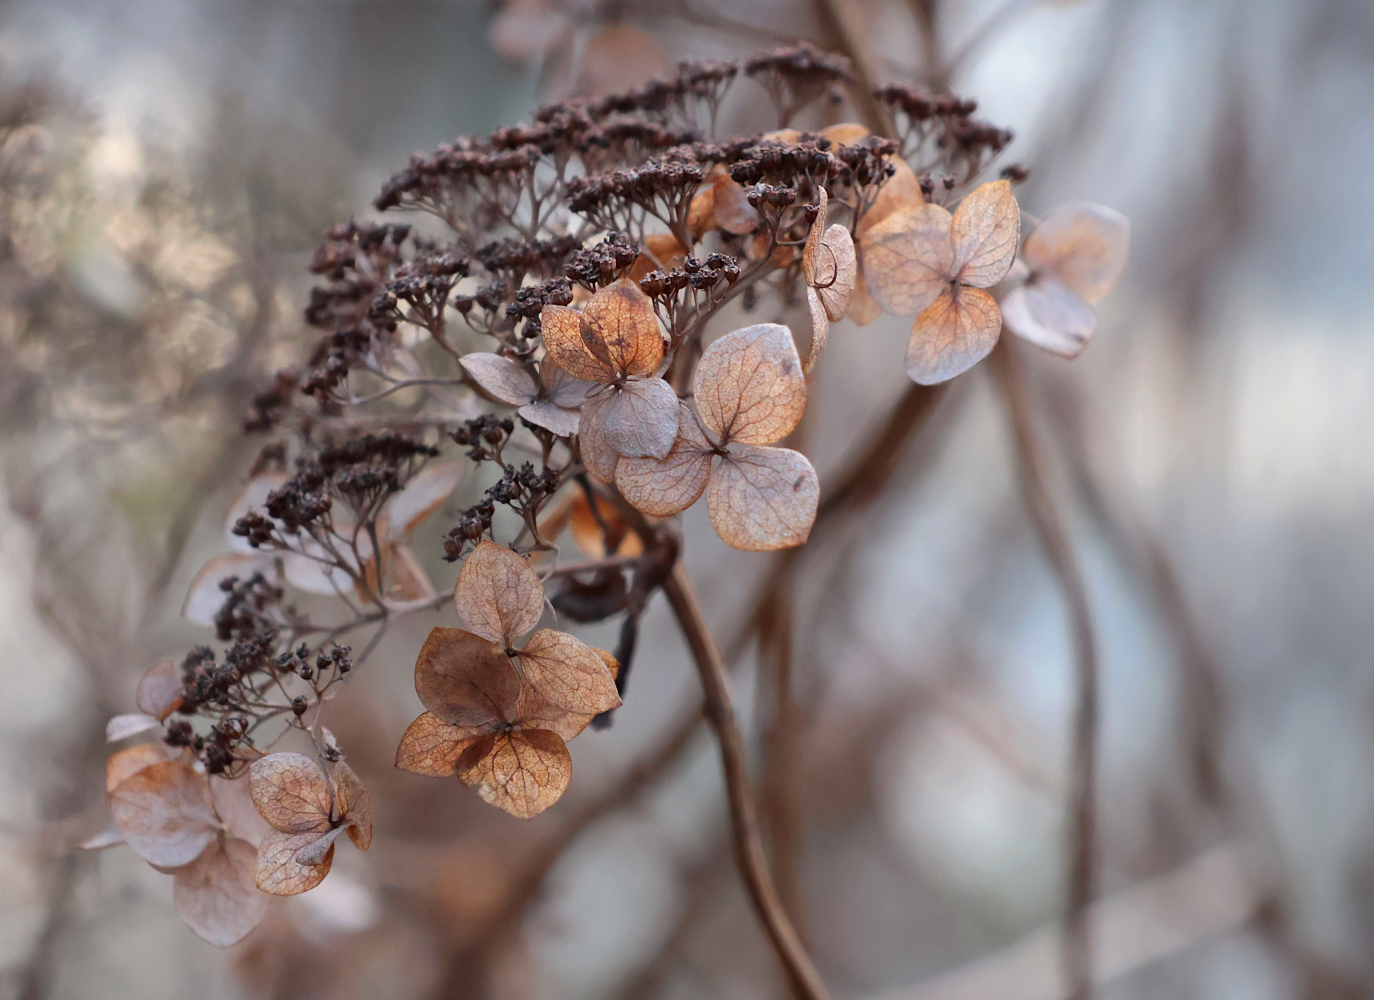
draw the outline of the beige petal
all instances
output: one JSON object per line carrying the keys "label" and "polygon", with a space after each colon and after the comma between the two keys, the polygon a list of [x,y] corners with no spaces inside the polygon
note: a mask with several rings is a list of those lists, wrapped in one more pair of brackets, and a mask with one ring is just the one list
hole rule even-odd
{"label": "beige petal", "polygon": [[680,413],[678,437],[668,455],[662,460],[650,458],[624,459],[616,466],[616,484],[627,501],[643,513],[656,517],[666,517],[680,512],[691,506],[704,492],[710,476],[714,447],[701,430],[693,414],[683,402]]}
{"label": "beige petal", "polygon": [[355,773],[345,761],[335,764],[333,777],[337,801],[337,818],[346,821],[349,837],[358,849],[365,851],[369,848],[372,838],[372,817],[368,793]]}
{"label": "beige petal", "polygon": [[459,761],[458,776],[464,785],[475,788],[485,801],[519,818],[531,818],[555,803],[565,791],[571,776],[571,760],[564,742],[556,733],[547,730],[527,729],[484,737],[466,750]]}
{"label": "beige petal", "polygon": [[180,667],[171,659],[160,662],[143,674],[136,689],[135,701],[139,710],[160,720],[164,719],[179,707],[184,697],[184,687]]}
{"label": "beige petal", "polygon": [[999,282],[1006,274],[1014,261],[1019,240],[1019,209],[1009,181],[1000,180],[982,185],[966,196],[955,211],[951,229],[954,252],[954,269],[961,284],[979,288],[987,288]]}
{"label": "beige petal", "polygon": [[571,711],[597,713],[617,707],[621,704],[613,676],[593,649],[567,633],[551,629],[541,629],[533,635],[525,648],[519,651],[520,664],[527,682],[532,686],[552,705]]}
{"label": "beige petal", "polygon": [[519,415],[529,422],[552,432],[558,437],[570,437],[578,433],[580,422],[580,412],[576,409],[568,409],[549,401],[541,401],[523,406],[517,411]]}
{"label": "beige petal", "polygon": [[545,305],[541,311],[541,328],[546,351],[559,367],[577,379],[592,382],[605,382],[614,378],[616,374],[607,363],[595,356],[589,349],[582,336],[582,312],[563,306]]}
{"label": "beige petal", "polygon": [[859,123],[838,123],[822,129],[819,134],[824,138],[837,145],[855,145],[871,134],[870,129]]}
{"label": "beige petal", "polygon": [[545,730],[555,733],[566,742],[581,734],[599,712],[574,712],[552,704],[530,685],[526,685],[522,690],[520,701],[517,711],[522,729]]}
{"label": "beige petal", "polygon": [[903,159],[895,157],[890,160],[895,172],[885,180],[868,208],[861,217],[854,233],[855,239],[862,241],[868,232],[894,214],[907,211],[925,203],[925,198],[916,175]]}
{"label": "beige petal", "polygon": [[88,851],[101,850],[124,843],[123,835],[119,831],[117,827],[112,824],[103,830],[78,844],[78,849]]}
{"label": "beige petal", "polygon": [[154,764],[165,762],[170,758],[165,743],[147,743],[134,746],[118,751],[107,758],[105,788],[108,793],[127,778]]}
{"label": "beige petal", "polygon": [[310,832],[291,834],[275,831],[266,837],[258,848],[254,883],[262,891],[276,895],[296,895],[317,886],[328,873],[332,865],[335,846],[331,841],[317,864],[303,864],[299,855],[330,832]]}
{"label": "beige petal", "polygon": [[942,206],[924,204],[893,214],[870,230],[861,240],[865,280],[868,293],[891,315],[915,316],[930,304],[949,285],[953,272],[953,251],[950,239],[951,216]]}
{"label": "beige petal", "polygon": [[544,611],[544,595],[541,581],[525,558],[494,542],[483,540],[465,560],[455,588],[454,603],[459,616],[470,631],[506,648],[517,638],[529,632],[536,626]]}
{"label": "beige petal", "polygon": [[253,845],[241,839],[217,837],[193,862],[177,870],[173,883],[173,902],[178,913],[187,926],[203,939],[219,947],[228,947],[243,939],[256,927],[266,913],[268,898],[255,887],[255,876],[257,852]]}
{"label": "beige petal", "polygon": [[179,867],[194,860],[211,840],[218,826],[206,778],[182,760],[166,760],[144,767],[123,780],[108,793],[108,803],[112,819],[135,854],[152,864],[167,868]]}
{"label": "beige petal", "polygon": [[1052,279],[1046,278],[1014,290],[1000,303],[1004,323],[1014,334],[1044,349],[1069,358],[1077,357],[1091,337],[1096,326],[1096,316],[1092,308],[1079,295]]}
{"label": "beige petal", "polygon": [[233,529],[237,521],[252,512],[256,511],[266,517],[265,505],[269,494],[285,485],[290,477],[286,471],[262,473],[250,480],[231,505],[225,520],[225,533],[230,547],[233,551],[243,553],[256,553],[260,551],[250,546],[247,538],[233,534]]}
{"label": "beige petal", "polygon": [[273,829],[260,814],[252,800],[251,791],[251,778],[245,775],[235,779],[226,778],[219,775],[209,775],[209,783],[215,812],[231,835],[256,845]]}
{"label": "beige petal", "polygon": [[757,210],[747,202],[747,193],[743,187],[726,173],[717,173],[713,182],[713,205],[715,218],[718,225],[727,232],[738,235],[751,233],[760,225],[761,218]]}
{"label": "beige petal", "polygon": [[486,728],[450,726],[429,712],[425,712],[412,722],[403,736],[396,752],[396,767],[424,776],[445,777],[453,775],[462,752],[475,740],[486,734]]}
{"label": "beige petal", "polygon": [[604,428],[605,409],[615,401],[616,389],[608,386],[590,395],[582,410],[578,436],[580,454],[584,465],[593,479],[606,484],[614,482],[616,466],[620,456],[609,443]]}
{"label": "beige petal", "polygon": [[106,730],[106,741],[111,743],[120,741],[150,730],[160,727],[160,720],[155,717],[141,713],[132,713],[112,717],[107,723]]}
{"label": "beige petal", "polygon": [[845,316],[860,327],[870,324],[882,315],[882,307],[872,297],[868,292],[861,261],[856,276],[855,288],[850,298],[849,307]]}
{"label": "beige petal", "polygon": [[516,362],[494,353],[472,353],[461,358],[460,363],[469,376],[490,396],[500,402],[515,406],[523,405],[534,401],[538,392],[538,385],[532,375]]}
{"label": "beige petal", "polygon": [[278,584],[280,580],[275,557],[268,553],[256,552],[252,554],[231,553],[210,559],[198,572],[190,584],[181,612],[182,616],[198,626],[207,627],[213,626],[215,616],[223,605],[227,595],[220,587],[220,582],[229,577],[238,576],[241,582],[260,572],[269,583]]}
{"label": "beige petal", "polygon": [[452,726],[481,727],[502,724],[510,719],[519,695],[520,679],[502,648],[484,638],[462,630],[438,627],[431,631],[417,658],[415,673],[415,689],[424,706],[442,721]]}
{"label": "beige petal", "polygon": [[808,537],[818,508],[819,484],[815,470],[805,456],[790,449],[746,446],[733,448],[712,474],[708,494],[708,508],[713,525],[722,539],[732,547],[749,551],[764,551],[801,545]]}
{"label": "beige petal", "polygon": [[249,769],[250,789],[254,805],[265,820],[276,830],[292,834],[309,832],[322,833],[329,828],[334,803],[329,782],[323,770],[315,760],[299,753],[280,752],[255,760]]}
{"label": "beige petal", "polygon": [[390,600],[400,602],[412,602],[435,598],[435,590],[426,572],[410,546],[392,543],[388,548],[390,556],[384,574],[386,580],[385,595]]}
{"label": "beige petal", "polygon": [[649,457],[664,458],[671,449],[678,431],[679,400],[666,381],[658,378],[630,378],[614,390],[610,400],[597,412],[607,444],[620,456],[628,458]]}
{"label": "beige petal", "polygon": [[809,374],[813,369],[825,347],[828,337],[830,321],[827,311],[816,290],[808,285],[806,290],[809,312],[812,323],[812,336],[803,365],[803,372]]}
{"label": "beige petal", "polygon": [[575,88],[579,94],[598,95],[621,92],[637,87],[655,76],[668,72],[671,67],[657,38],[646,31],[624,22],[616,22],[603,27],[587,41],[580,54]]}
{"label": "beige petal", "polygon": [[949,380],[969,369],[991,351],[1000,334],[1001,320],[997,304],[987,292],[963,287],[943,294],[917,318],[909,338],[906,359],[907,374],[918,384],[930,385]]}
{"label": "beige petal", "polygon": [[816,264],[811,283],[824,305],[828,318],[832,321],[838,321],[846,315],[857,280],[857,258],[855,248],[849,233],[842,225],[832,225],[826,230],[816,257]]}
{"label": "beige petal", "polygon": [[[597,292],[587,304],[582,314],[584,323],[581,332],[586,348],[619,376],[650,376],[656,373],[664,352],[662,331],[651,301],[636,284],[623,277]],[[567,368],[573,374],[584,378],[572,368]]]}
{"label": "beige petal", "polygon": [[1090,304],[1098,302],[1114,288],[1125,266],[1129,250],[1130,222],[1125,216],[1107,207],[1091,203],[1076,203],[1058,207],[1037,225],[1025,241],[1024,256],[1031,269],[1051,275]]}
{"label": "beige petal", "polygon": [[722,444],[731,441],[754,444],[777,441],[795,429],[805,409],[807,389],[796,348],[788,328],[778,324],[758,324],[730,333],[707,347],[695,372],[694,393],[703,424],[720,437]]}
{"label": "beige petal", "polygon": [[429,465],[409,480],[404,488],[389,500],[386,507],[393,539],[406,541],[412,532],[444,503],[462,479],[465,466],[460,462],[446,462]]}

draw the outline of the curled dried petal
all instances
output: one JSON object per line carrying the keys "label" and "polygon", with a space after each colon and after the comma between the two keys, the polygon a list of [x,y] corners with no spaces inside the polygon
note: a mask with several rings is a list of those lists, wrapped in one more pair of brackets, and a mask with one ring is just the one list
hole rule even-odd
{"label": "curled dried petal", "polygon": [[712,473],[708,493],[708,508],[713,525],[722,539],[734,548],[750,551],[764,551],[795,546],[805,543],[815,519],[819,498],[819,481],[812,464],[799,452],[782,448],[741,446],[733,448]]}
{"label": "curled dried petal", "polygon": [[768,323],[747,327],[720,338],[705,350],[695,373],[694,392],[702,422],[724,442],[733,441],[759,445],[776,441],[790,433],[800,420],[806,404],[807,389],[796,348],[787,326]]}
{"label": "curled dried petal", "polygon": [[336,819],[346,821],[349,838],[359,850],[368,850],[372,839],[372,820],[369,796],[364,786],[347,763],[342,761],[335,765],[333,777],[337,801]]}
{"label": "curled dried petal", "polygon": [[262,891],[276,895],[296,895],[317,886],[328,873],[332,865],[335,848],[332,837],[319,859],[313,863],[304,863],[310,859],[308,852],[304,860],[299,855],[329,833],[309,832],[291,834],[280,831],[275,831],[266,837],[258,848],[254,883]]}
{"label": "curled dried petal", "polygon": [[329,830],[334,803],[329,781],[319,764],[311,758],[292,752],[280,752],[253,761],[249,771],[252,800],[262,817],[276,830],[291,834],[311,832],[318,834]]}
{"label": "curled dried petal", "polygon": [[539,729],[525,729],[504,733],[489,734],[473,744],[462,754],[457,773],[464,786],[475,787],[484,800],[519,818],[531,818],[555,803],[565,791],[571,776],[571,760],[563,739],[553,732]]}
{"label": "curled dried petal", "polygon": [[459,757],[469,744],[487,733],[484,727],[466,727],[449,725],[430,712],[425,712],[414,720],[404,733],[396,753],[396,766],[400,769],[427,776],[446,777],[454,774]]}
{"label": "curled dried petal", "polygon": [[512,645],[515,639],[531,631],[542,616],[545,604],[542,583],[525,558],[494,542],[483,540],[466,559],[460,572],[454,594],[455,609],[470,631],[504,647]]}
{"label": "curled dried petal", "polygon": [[495,353],[472,353],[461,358],[460,363],[469,376],[490,396],[500,402],[515,406],[523,405],[534,401],[538,393],[538,385],[531,374],[516,362]]}
{"label": "curled dried petal", "polygon": [[985,289],[995,284],[1005,276],[1015,258],[1019,235],[1019,208],[1008,180],[1000,180],[982,185],[965,197],[955,211],[951,226],[955,273],[961,284]]}
{"label": "curled dried petal", "polygon": [[662,460],[650,458],[624,459],[616,466],[616,484],[627,501],[640,511],[651,516],[664,517],[678,513],[690,507],[705,491],[711,472],[711,460],[715,449],[684,402],[681,406],[678,437],[668,455]]}
{"label": "curled dried petal", "polygon": [[520,679],[501,646],[495,645],[484,637],[458,629],[435,627],[427,638],[417,658],[415,673],[415,685],[418,696],[427,709],[447,724],[457,726],[484,727],[508,721],[518,699]]}
{"label": "curled dried petal", "polygon": [[918,384],[929,385],[948,380],[964,372],[990,353],[1000,334],[1001,319],[997,304],[989,294],[979,289],[955,286],[944,293],[917,318],[909,338],[906,359],[907,374]]}
{"label": "curled dried petal", "polygon": [[173,900],[176,910],[188,927],[203,939],[219,947],[227,947],[240,941],[257,926],[266,912],[269,899],[255,888],[256,851],[253,845],[241,839],[217,837],[193,862],[177,870],[173,883]]}
{"label": "curled dried petal", "polygon": [[576,712],[597,713],[618,707],[621,701],[612,675],[595,651],[573,636],[553,629],[541,629],[533,635],[525,648],[519,651],[519,660],[527,682],[554,706]]}
{"label": "curled dried petal", "polygon": [[547,353],[559,367],[577,379],[592,382],[605,382],[614,378],[616,373],[609,364],[592,353],[582,336],[582,313],[569,307],[546,304],[541,311],[542,335]]}

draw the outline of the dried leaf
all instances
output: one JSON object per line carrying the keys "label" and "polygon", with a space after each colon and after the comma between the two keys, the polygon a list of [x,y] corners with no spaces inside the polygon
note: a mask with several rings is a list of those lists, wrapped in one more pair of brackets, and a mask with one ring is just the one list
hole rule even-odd
{"label": "dried leaf", "polygon": [[430,465],[409,480],[406,486],[389,500],[386,507],[391,536],[394,540],[406,540],[416,528],[445,502],[461,480],[464,472],[463,462],[444,462]]}
{"label": "dried leaf", "polygon": [[276,895],[296,895],[317,886],[328,873],[332,864],[335,846],[331,841],[317,864],[303,864],[298,855],[325,835],[319,832],[289,833],[275,831],[266,837],[258,848],[254,882],[259,890]]}
{"label": "dried leaf", "polygon": [[330,785],[324,772],[316,761],[299,753],[282,752],[272,754],[253,762],[249,771],[253,803],[261,815],[274,829],[289,834],[314,833],[318,835],[330,829],[333,800]]}
{"label": "dried leaf", "polygon": [[[655,373],[663,357],[663,339],[660,325],[651,301],[638,285],[624,277],[597,292],[583,310],[580,334],[588,351],[610,369],[617,376],[649,376]],[[579,375],[571,368],[567,368],[572,374]]]}
{"label": "dried leaf", "polygon": [[154,764],[165,762],[170,758],[164,743],[149,743],[133,746],[116,752],[107,759],[105,787],[107,793],[113,791],[121,782],[142,770]]}
{"label": "dried leaf", "polygon": [[1023,255],[1028,265],[1036,272],[1050,276],[1091,304],[1098,302],[1114,288],[1125,266],[1129,250],[1130,222],[1125,216],[1107,207],[1090,203],[1076,203],[1058,207],[1043,219],[1025,240]]}
{"label": "dried leaf", "polygon": [[347,822],[348,836],[359,850],[368,850],[372,839],[372,817],[368,793],[355,773],[345,761],[335,765],[333,775],[335,792],[338,800],[337,817]]}
{"label": "dried leaf", "polygon": [[260,572],[268,582],[276,585],[280,580],[275,558],[271,554],[259,553],[250,554],[232,553],[213,558],[206,562],[191,582],[181,612],[182,616],[197,625],[208,627],[214,625],[214,616],[224,604],[226,593],[220,589],[220,582],[226,578],[236,576],[243,580]]}
{"label": "dried leaf", "polygon": [[815,518],[819,499],[819,483],[815,470],[805,456],[791,449],[743,446],[731,449],[712,474],[708,492],[708,508],[713,525],[722,539],[732,547],[748,551],[764,551],[800,545],[806,541]]}
{"label": "dried leaf", "polygon": [[554,706],[575,712],[596,713],[618,707],[621,702],[612,676],[604,663],[592,649],[567,633],[550,629],[541,629],[533,635],[528,643],[519,653],[520,664],[527,682]]}
{"label": "dried leaf", "polygon": [[106,728],[106,742],[118,742],[160,726],[160,720],[155,717],[140,713],[134,713],[112,717],[108,722]]}
{"label": "dried leaf", "polygon": [[805,409],[807,390],[796,348],[788,328],[778,324],[758,324],[725,335],[707,348],[699,362],[694,379],[695,398],[702,421],[722,442],[736,441],[751,444],[771,443],[787,435],[798,424]]}
{"label": "dried leaf", "polygon": [[727,173],[722,171],[716,174],[713,184],[713,208],[716,221],[721,228],[730,233],[740,235],[751,233],[760,225],[761,218],[757,210],[748,203],[746,190]]}
{"label": "dried leaf", "polygon": [[943,207],[931,204],[921,205],[894,213],[871,229],[862,240],[864,272],[868,293],[890,314],[901,316],[916,316],[933,302],[953,279],[953,250],[950,237],[951,216]]}
{"label": "dried leaf", "polygon": [[118,783],[107,795],[111,817],[134,853],[152,864],[167,868],[179,867],[195,859],[210,841],[219,825],[214,811],[206,778],[182,760],[166,760],[144,767]]}
{"label": "dried leaf", "polygon": [[163,660],[143,674],[137,685],[135,701],[139,710],[160,720],[165,719],[181,704],[184,694],[184,686],[179,666],[172,660]]}
{"label": "dried leaf", "polygon": [[1001,329],[1001,317],[996,303],[989,294],[979,289],[957,286],[944,293],[917,318],[909,338],[906,359],[907,374],[918,384],[929,385],[949,380],[967,370],[987,355],[995,345]]}
{"label": "dried leaf", "polygon": [[981,185],[965,197],[954,213],[950,229],[954,255],[954,273],[960,283],[977,288],[987,288],[999,282],[1011,267],[1019,240],[1019,208],[1008,180],[1001,180]]}
{"label": "dried leaf", "polygon": [[601,383],[612,380],[617,374],[608,363],[592,353],[582,338],[582,312],[565,306],[545,305],[541,311],[542,336],[547,354],[562,369],[578,380]]}
{"label": "dried leaf", "polygon": [[1095,330],[1096,316],[1091,306],[1077,294],[1051,278],[1045,278],[1013,290],[1001,303],[1001,312],[1005,326],[1018,336],[1044,349],[1068,358],[1076,357],[1083,349]]}
{"label": "dried leaf", "polygon": [[503,723],[511,718],[519,693],[520,679],[503,650],[483,637],[458,629],[437,627],[431,631],[418,656],[415,671],[415,685],[418,696],[428,710],[450,726],[481,727]]}
{"label": "dried leaf", "polygon": [[459,757],[468,745],[486,733],[485,728],[450,726],[428,711],[413,721],[403,736],[396,752],[396,767],[413,773],[435,777],[445,777],[454,775]]}
{"label": "dried leaf", "polygon": [[468,747],[459,760],[458,775],[464,785],[475,788],[484,800],[519,818],[531,818],[555,803],[565,791],[571,776],[571,760],[563,739],[553,732],[539,729],[525,729],[510,732],[489,734]]}
{"label": "dried leaf", "polygon": [[614,482],[617,463],[620,456],[610,444],[604,432],[604,422],[599,412],[615,400],[611,392],[603,392],[591,395],[582,410],[578,438],[580,454],[584,465],[593,479],[605,484]]}
{"label": "dried leaf", "polygon": [[256,927],[266,912],[268,900],[255,886],[256,851],[252,844],[240,839],[217,837],[193,862],[177,870],[173,884],[173,903],[182,919],[198,936],[219,947],[228,947],[243,939]]}
{"label": "dried leaf", "polygon": [[700,428],[693,415],[684,402],[681,406],[678,437],[668,455],[662,460],[650,458],[624,459],[616,467],[616,484],[627,501],[643,513],[657,517],[664,517],[679,513],[692,505],[705,490],[711,473],[711,460],[715,449]]}
{"label": "dried leaf", "polygon": [[[566,742],[581,734],[598,713],[570,711],[551,703],[530,685],[526,685],[522,690],[517,712],[520,728],[530,730],[546,730],[557,734]],[[620,666],[609,653],[592,647],[614,676]]]}
{"label": "dried leaf", "polygon": [[470,631],[505,647],[512,645],[515,639],[529,632],[538,624],[544,609],[544,595],[541,581],[525,558],[494,542],[483,540],[466,559],[460,572],[454,594],[454,603],[459,616]]}
{"label": "dried leaf", "polygon": [[490,396],[500,402],[513,406],[519,406],[533,402],[538,396],[538,385],[532,375],[516,362],[495,353],[472,353],[461,358],[460,363],[469,376]]}
{"label": "dried leaf", "polygon": [[582,426],[594,436],[599,431],[608,446],[620,456],[630,458],[651,456],[659,458],[665,457],[671,448],[678,431],[678,398],[666,381],[658,378],[629,378],[621,385],[607,385],[594,395],[610,397],[604,403],[584,409]]}

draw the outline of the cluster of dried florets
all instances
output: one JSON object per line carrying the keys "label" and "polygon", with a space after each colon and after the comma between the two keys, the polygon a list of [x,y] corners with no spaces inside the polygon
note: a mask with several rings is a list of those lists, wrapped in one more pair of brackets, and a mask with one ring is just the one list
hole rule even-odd
{"label": "cluster of dried florets", "polygon": [[[388,620],[445,602],[409,545],[417,525],[444,505],[468,467],[482,470],[486,485],[478,501],[451,514],[442,556],[463,563],[451,597],[463,628],[435,628],[415,661],[415,687],[426,709],[400,739],[396,765],[426,775],[453,776],[508,813],[530,818],[560,798],[572,773],[566,742],[620,705],[643,607],[672,571],[680,545],[670,520],[705,496],[712,525],[728,545],[755,552],[804,544],[817,513],[821,482],[806,456],[784,445],[804,415],[809,373],[823,356],[832,322],[870,323],[883,312],[914,318],[904,362],[911,378],[926,385],[956,377],[988,354],[1004,328],[1069,357],[1083,348],[1095,324],[1091,306],[1113,286],[1125,261],[1128,223],[1101,206],[1072,206],[1053,212],[1022,241],[1016,166],[979,183],[1011,134],[975,119],[973,101],[888,86],[875,93],[899,123],[896,136],[879,136],[852,122],[806,133],[785,127],[800,110],[851,82],[845,62],[802,45],[736,64],[691,63],[630,93],[541,108],[532,124],[461,139],[411,163],[387,183],[375,207],[430,212],[449,226],[448,242],[418,238],[408,226],[354,222],[331,229],[312,266],[327,282],[313,292],[306,317],[324,331],[304,370],[283,372],[255,402],[247,426],[290,436],[266,449],[225,524],[229,554],[212,559],[194,580],[183,612],[226,645],[154,667],[139,686],[138,713],[111,722],[111,740],[163,726],[165,745],[136,747],[111,757],[110,800],[116,833],[155,865],[177,870],[178,906],[196,931],[222,944],[247,932],[262,910],[255,892],[300,893],[325,877],[341,830],[364,850],[371,836],[366,795],[319,716],[338,683],[368,659]],[[781,130],[723,141],[712,134],[722,95],[739,78],[761,82],[779,107]],[[807,302],[811,322],[799,338],[773,314],[719,337],[710,322],[728,302],[754,308],[765,301]],[[624,616],[615,656],[539,623],[551,609],[576,623]],[[246,773],[260,828],[255,834],[219,801]],[[318,625],[294,603],[296,594],[331,595],[352,617]],[[555,541],[566,526],[592,562],[564,564]],[[269,751],[290,733],[310,743],[314,757]],[[368,626],[377,630],[356,657],[339,639]],[[439,460],[451,441],[466,460]]]}

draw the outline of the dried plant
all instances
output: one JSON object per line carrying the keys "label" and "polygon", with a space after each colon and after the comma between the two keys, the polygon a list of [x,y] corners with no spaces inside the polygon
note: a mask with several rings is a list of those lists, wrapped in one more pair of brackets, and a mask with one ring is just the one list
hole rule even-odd
{"label": "dried plant", "polygon": [[[761,920],[798,993],[817,998],[827,993],[779,899],[766,863],[721,656],[682,564],[675,517],[705,496],[711,523],[728,546],[759,553],[804,545],[825,508],[821,479],[794,439],[832,322],[870,322],[879,310],[914,318],[904,366],[919,385],[949,381],[991,353],[1004,327],[1062,354],[1076,354],[1093,331],[1090,308],[1118,278],[1127,248],[1125,221],[1105,208],[1076,206],[1050,215],[1021,243],[1016,166],[984,179],[1011,134],[977,119],[972,101],[890,85],[871,94],[896,125],[890,136],[850,122],[811,133],[788,128],[801,112],[853,80],[847,60],[798,45],[734,64],[691,62],[632,91],[541,107],[531,123],[457,140],[411,162],[383,187],[376,209],[428,214],[425,227],[353,220],[330,229],[312,264],[321,279],[305,316],[322,334],[302,366],[283,370],[252,402],[245,429],[268,436],[227,524],[226,553],[206,565],[190,588],[184,615],[215,630],[215,642],[153,667],[138,688],[138,713],[111,721],[111,740],[161,728],[162,740],[113,755],[107,796],[116,830],[91,846],[122,841],[178,880],[178,908],[194,931],[220,945],[243,937],[263,912],[263,897],[247,889],[247,837],[218,800],[246,782],[262,821],[252,879],[267,894],[304,893],[327,876],[340,832],[365,851],[372,837],[369,800],[324,721],[354,671],[409,668],[372,661],[382,635],[397,620],[453,602],[460,628],[436,627],[416,654],[413,683],[426,711],[396,738],[398,768],[457,780],[503,811],[528,819],[555,805],[573,778],[566,742],[620,708],[635,647],[635,624],[650,598],[662,589],[692,648],[725,767],[737,861]],[[414,532],[465,479],[486,485],[484,498],[458,515],[442,540],[445,560],[462,564],[451,592],[437,588],[409,547]],[[779,131],[735,138],[713,134],[722,96],[741,79],[757,81],[776,104]],[[719,331],[728,309],[752,310],[763,296],[809,304],[810,332],[767,321]],[[620,646],[606,653],[553,626],[561,617],[582,624],[623,616]],[[839,490],[841,504],[892,459],[880,435],[873,466]],[[320,621],[297,605],[297,593],[333,596],[335,615]],[[569,522],[589,562],[567,562],[557,539]],[[275,749],[289,738],[311,756]]]}

